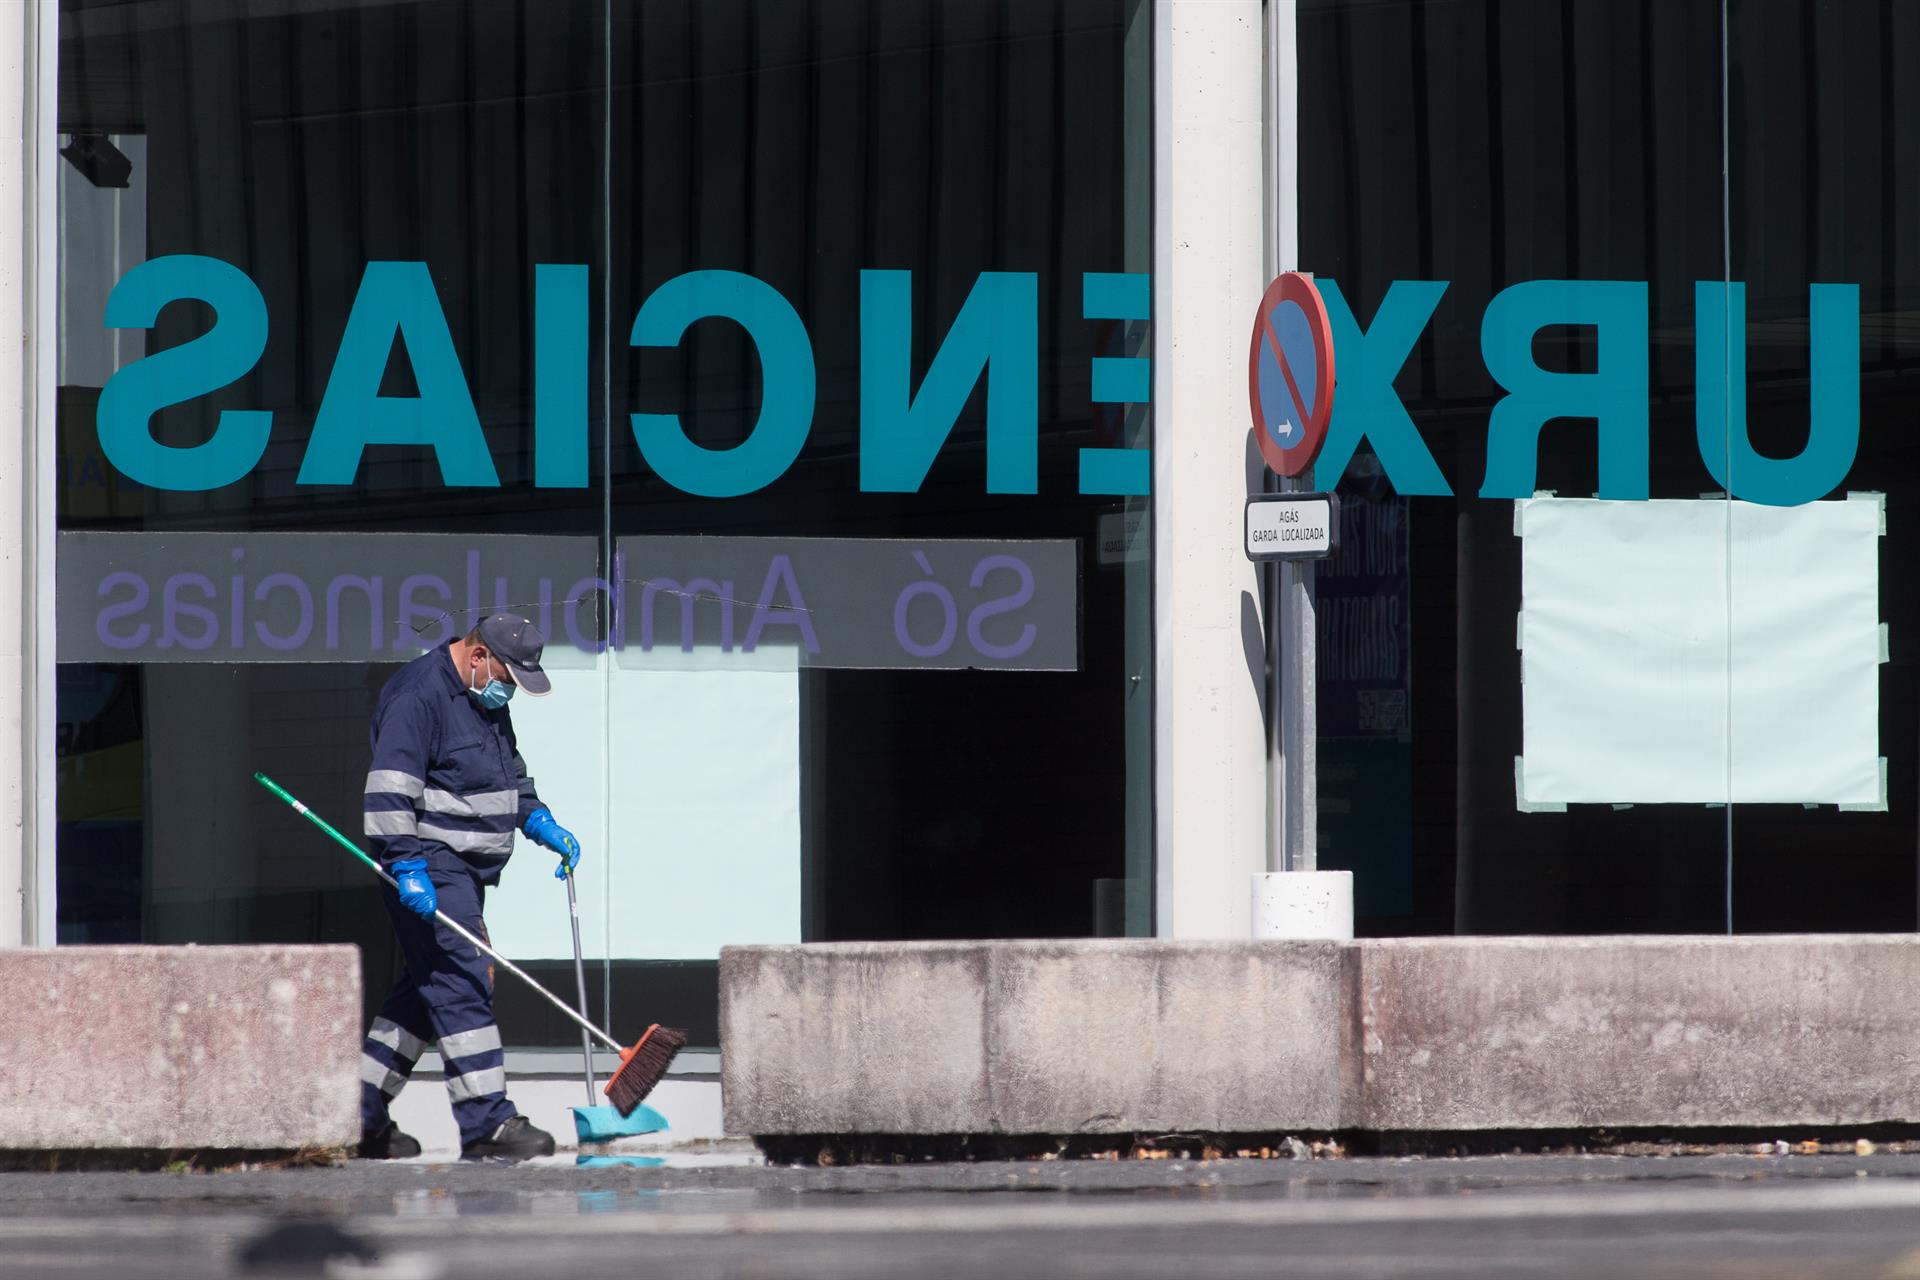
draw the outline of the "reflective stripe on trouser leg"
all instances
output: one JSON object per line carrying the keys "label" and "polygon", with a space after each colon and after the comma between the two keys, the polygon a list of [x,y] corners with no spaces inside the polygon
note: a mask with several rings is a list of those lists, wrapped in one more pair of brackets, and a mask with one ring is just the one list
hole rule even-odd
{"label": "reflective stripe on trouser leg", "polygon": [[465,1031],[446,1034],[441,1037],[440,1046],[445,1063],[446,1083],[450,1098],[456,1103],[481,1099],[493,1094],[503,1095],[506,1087],[502,1043],[497,1026],[490,1024]]}
{"label": "reflective stripe on trouser leg", "polygon": [[361,1089],[361,1118],[363,1130],[373,1130],[388,1121],[388,1105],[404,1087],[427,1043],[419,1031],[430,1030],[426,1009],[408,973],[401,974],[364,1039],[360,1067]]}
{"label": "reflective stripe on trouser leg", "polygon": [[472,1058],[490,1052],[497,1053],[502,1050],[502,1042],[497,1026],[490,1023],[470,1030],[443,1034],[438,1045],[443,1057],[450,1061]]}
{"label": "reflective stripe on trouser leg", "polygon": [[360,1078],[362,1083],[377,1088],[389,1102],[400,1092],[409,1078],[411,1064],[407,1064],[409,1070],[405,1071],[387,1065],[371,1055],[363,1053],[360,1066]]}
{"label": "reflective stripe on trouser leg", "polygon": [[[492,1007],[491,961],[456,934],[410,913],[390,890],[383,897],[424,1010],[445,1061],[446,1084],[463,1145],[489,1136],[499,1125],[517,1113],[505,1095],[504,1057]],[[486,935],[482,912],[482,890],[476,873],[435,855],[429,868],[442,912],[484,939]],[[405,1027],[409,1019],[398,1016],[393,1020]]]}
{"label": "reflective stripe on trouser leg", "polygon": [[467,1102],[484,1098],[496,1094],[504,1097],[506,1082],[504,1067],[493,1067],[447,1077],[446,1084],[450,1098],[456,1102]]}
{"label": "reflective stripe on trouser leg", "polygon": [[366,1038],[372,1042],[386,1046],[394,1051],[394,1056],[410,1063],[416,1062],[427,1045],[424,1039],[382,1015],[375,1018]]}

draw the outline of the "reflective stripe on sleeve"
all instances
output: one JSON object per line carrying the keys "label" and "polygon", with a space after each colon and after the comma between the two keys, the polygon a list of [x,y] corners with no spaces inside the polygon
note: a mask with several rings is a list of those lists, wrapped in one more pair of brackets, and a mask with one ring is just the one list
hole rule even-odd
{"label": "reflective stripe on sleeve", "polygon": [[401,771],[378,769],[368,772],[364,790],[364,794],[394,794],[418,799],[425,789],[424,780]]}
{"label": "reflective stripe on sleeve", "polygon": [[381,810],[364,812],[362,833],[371,836],[414,836],[419,827],[417,816],[412,810]]}

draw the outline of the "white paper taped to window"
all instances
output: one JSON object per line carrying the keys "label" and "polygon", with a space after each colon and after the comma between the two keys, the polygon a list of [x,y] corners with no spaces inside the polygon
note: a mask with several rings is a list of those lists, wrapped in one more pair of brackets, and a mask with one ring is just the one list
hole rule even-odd
{"label": "white paper taped to window", "polygon": [[[555,690],[549,699],[515,699],[513,711],[519,744],[542,799],[584,845],[579,888],[583,945],[588,959],[715,959],[722,944],[800,941],[799,677],[791,652],[766,648],[746,665],[719,666],[716,654],[693,650],[678,670],[616,664],[611,671],[549,671]],[[494,942],[515,959],[571,959],[571,936],[563,886],[552,879],[556,857],[521,837],[498,890],[486,902]]]}
{"label": "white paper taped to window", "polygon": [[1524,754],[1519,797],[1527,803],[1780,802],[1865,805],[1878,801],[1879,507],[1872,501],[1822,501],[1789,508],[1710,500],[1611,501],[1541,498],[1521,503]]}

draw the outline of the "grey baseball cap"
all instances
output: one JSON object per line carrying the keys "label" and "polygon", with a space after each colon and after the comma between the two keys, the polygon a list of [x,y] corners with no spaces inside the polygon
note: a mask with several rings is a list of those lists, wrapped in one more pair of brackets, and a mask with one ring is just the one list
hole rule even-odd
{"label": "grey baseball cap", "polygon": [[532,696],[541,696],[551,692],[550,680],[539,665],[546,641],[543,633],[528,619],[514,614],[497,613],[482,619],[477,628],[481,641],[509,670],[516,685]]}

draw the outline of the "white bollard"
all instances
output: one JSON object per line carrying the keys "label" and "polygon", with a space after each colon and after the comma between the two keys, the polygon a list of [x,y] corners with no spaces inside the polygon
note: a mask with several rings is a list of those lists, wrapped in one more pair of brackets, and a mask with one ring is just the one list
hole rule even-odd
{"label": "white bollard", "polygon": [[1302,939],[1348,941],[1353,940],[1353,896],[1351,871],[1340,870],[1255,873],[1252,877],[1252,937],[1256,939]]}

